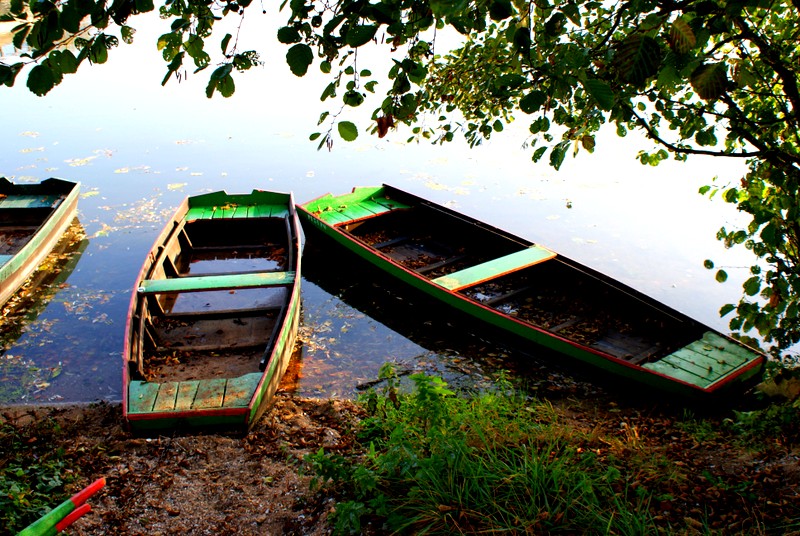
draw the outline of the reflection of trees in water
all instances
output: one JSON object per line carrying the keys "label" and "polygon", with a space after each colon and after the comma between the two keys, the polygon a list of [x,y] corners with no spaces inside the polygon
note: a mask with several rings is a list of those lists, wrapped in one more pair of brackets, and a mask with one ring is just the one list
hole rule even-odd
{"label": "reflection of trees in water", "polygon": [[49,327],[47,322],[37,321],[39,316],[47,307],[76,267],[81,256],[88,244],[82,224],[75,217],[69,229],[42,263],[17,292],[8,301],[3,307],[0,319],[0,402],[17,401],[25,397],[26,393],[45,388],[49,385],[49,380],[60,374],[60,367],[45,369],[39,369],[34,362],[23,355],[11,355],[7,353],[22,335],[27,333],[32,334],[35,327],[46,333]]}

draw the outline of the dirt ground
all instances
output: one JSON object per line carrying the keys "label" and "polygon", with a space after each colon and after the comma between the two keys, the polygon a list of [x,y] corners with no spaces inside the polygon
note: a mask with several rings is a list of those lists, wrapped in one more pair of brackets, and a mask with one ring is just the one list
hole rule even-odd
{"label": "dirt ground", "polygon": [[70,406],[3,413],[5,419],[14,419],[19,425],[33,418],[52,417],[61,422],[63,447],[84,475],[106,478],[106,486],[88,501],[93,510],[72,525],[68,534],[85,535],[220,535],[224,534],[261,535],[327,535],[325,518],[333,503],[323,495],[309,492],[310,477],[303,474],[301,459],[307,454],[322,447],[332,450],[349,447],[352,436],[349,432],[360,413],[350,401],[305,399],[279,393],[265,416],[246,437],[221,433],[144,438],[130,436],[121,428],[121,410],[119,404],[99,404],[79,407]]}
{"label": "dirt ground", "polygon": [[[363,413],[350,401],[301,398],[280,390],[264,417],[248,436],[219,434],[179,435],[145,438],[132,437],[122,429],[119,404],[102,404],[17,411],[2,410],[2,418],[22,425],[27,420],[51,416],[61,422],[62,432],[58,439],[68,459],[87,479],[79,485],[87,485],[95,478],[106,477],[107,486],[88,501],[93,510],[68,529],[71,535],[247,535],[329,535],[326,519],[335,506],[332,496],[309,490],[310,476],[304,473],[303,456],[322,447],[331,452],[346,452],[352,447],[353,429]],[[665,455],[692,477],[659,497],[656,508],[672,527],[684,527],[687,521],[705,515],[709,524],[687,534],[702,534],[710,526],[716,534],[800,534],[800,450],[776,444],[767,451],[752,451],[721,438],[705,441],[699,433],[679,424],[680,419],[658,409],[618,405],[611,399],[579,400],[575,397],[558,397],[551,404],[569,425],[597,434],[619,456]],[[786,527],[779,533],[764,527]]]}

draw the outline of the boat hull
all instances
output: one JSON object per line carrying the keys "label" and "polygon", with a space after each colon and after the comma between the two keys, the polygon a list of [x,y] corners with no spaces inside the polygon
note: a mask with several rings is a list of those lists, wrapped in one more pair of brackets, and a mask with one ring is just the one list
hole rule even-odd
{"label": "boat hull", "polygon": [[[636,385],[688,398],[707,398],[737,391],[759,377],[765,361],[764,355],[712,330],[620,283],[611,281],[603,275],[540,246],[418,197],[385,185],[381,187],[356,189],[351,194],[323,197],[299,206],[299,213],[303,222],[405,284],[428,295],[460,314],[464,314],[514,339],[539,346]],[[541,294],[547,293],[548,280],[560,277],[557,270],[544,271],[554,265],[595,283],[586,286],[604,294],[607,303],[622,299],[663,322],[662,339],[671,338],[670,329],[685,331],[684,341],[671,352],[661,348],[662,356],[656,359],[656,350],[649,356],[634,358],[605,352],[599,342],[593,345],[524,319],[517,311],[508,312],[474,298],[474,289],[490,288],[497,281],[505,281],[525,272],[547,274],[538,284]],[[472,230],[498,244],[508,241],[510,253],[503,251],[487,260],[435,278],[420,272],[429,268],[412,268],[398,260],[397,248],[390,254],[392,240],[385,241],[378,247],[357,234],[364,228],[377,229],[379,220],[400,211],[412,211],[417,222],[426,220],[428,211],[436,211],[436,224],[430,228],[450,226],[466,235]],[[701,364],[685,362],[685,354],[690,354]],[[668,346],[669,341],[657,340],[656,345]],[[707,374],[700,367],[707,367],[717,369]],[[595,303],[594,311],[605,311]],[[573,307],[574,303],[566,303],[563,308]],[[470,239],[462,241],[468,249]],[[451,224],[450,219],[457,219],[459,224]],[[397,219],[398,228],[405,224]],[[431,232],[433,239],[442,238]]]}
{"label": "boat hull", "polygon": [[79,195],[79,184],[57,179],[48,179],[38,184],[15,185],[0,177],[0,245],[0,306],[6,303],[19,289],[53,249],[61,238],[67,231],[76,214]]}
{"label": "boat hull", "polygon": [[138,276],[128,313],[123,366],[123,417],[131,432],[146,434],[168,430],[223,428],[247,432],[261,417],[276,392],[292,356],[300,315],[300,254],[302,248],[298,217],[290,194],[256,191],[251,194],[228,194],[220,192],[187,198],[156,240]]}

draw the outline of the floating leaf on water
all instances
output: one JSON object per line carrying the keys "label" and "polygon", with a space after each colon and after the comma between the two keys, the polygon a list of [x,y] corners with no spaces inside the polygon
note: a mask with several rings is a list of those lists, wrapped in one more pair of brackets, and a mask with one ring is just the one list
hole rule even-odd
{"label": "floating leaf on water", "polygon": [[20,136],[35,138],[41,135],[37,132],[33,131],[25,131],[21,133],[20,132]]}
{"label": "floating leaf on water", "polygon": [[69,159],[64,161],[72,167],[79,167],[88,165],[91,161],[97,158],[97,156],[91,156],[86,158],[78,159]]}
{"label": "floating leaf on water", "polygon": [[167,189],[170,190],[179,190],[183,188],[189,184],[184,182],[182,183],[171,183],[167,185]]}
{"label": "floating leaf on water", "polygon": [[423,185],[426,187],[432,190],[446,190],[447,188],[448,187],[442,184],[431,180],[432,181],[428,181]]}
{"label": "floating leaf on water", "polygon": [[203,174],[203,172],[191,172],[190,175],[193,176],[202,176]]}
{"label": "floating leaf on water", "polygon": [[34,148],[29,148],[21,149],[20,152],[21,153],[25,154],[35,152],[44,152],[46,148],[42,147],[38,147]]}
{"label": "floating leaf on water", "polygon": [[187,166],[177,167],[176,170],[178,172],[186,171],[190,168]]}
{"label": "floating leaf on water", "polygon": [[129,172],[130,170],[130,169],[126,167],[124,168],[120,168],[115,170],[114,173],[117,174],[125,174]]}
{"label": "floating leaf on water", "polygon": [[99,195],[99,189],[95,188],[94,189],[81,193],[80,197],[83,198],[87,198]]}

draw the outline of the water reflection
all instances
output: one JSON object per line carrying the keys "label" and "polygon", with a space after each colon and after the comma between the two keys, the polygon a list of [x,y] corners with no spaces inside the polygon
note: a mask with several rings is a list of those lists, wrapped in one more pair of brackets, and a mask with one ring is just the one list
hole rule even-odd
{"label": "water reflection", "polygon": [[41,368],[25,349],[41,345],[38,334],[50,330],[50,321],[39,318],[49,306],[57,304],[69,277],[76,267],[89,242],[86,238],[85,231],[79,220],[75,218],[66,232],[40,266],[2,308],[2,316],[0,320],[0,401],[23,400],[29,395],[46,390],[52,381],[62,373],[61,362],[53,366]]}

